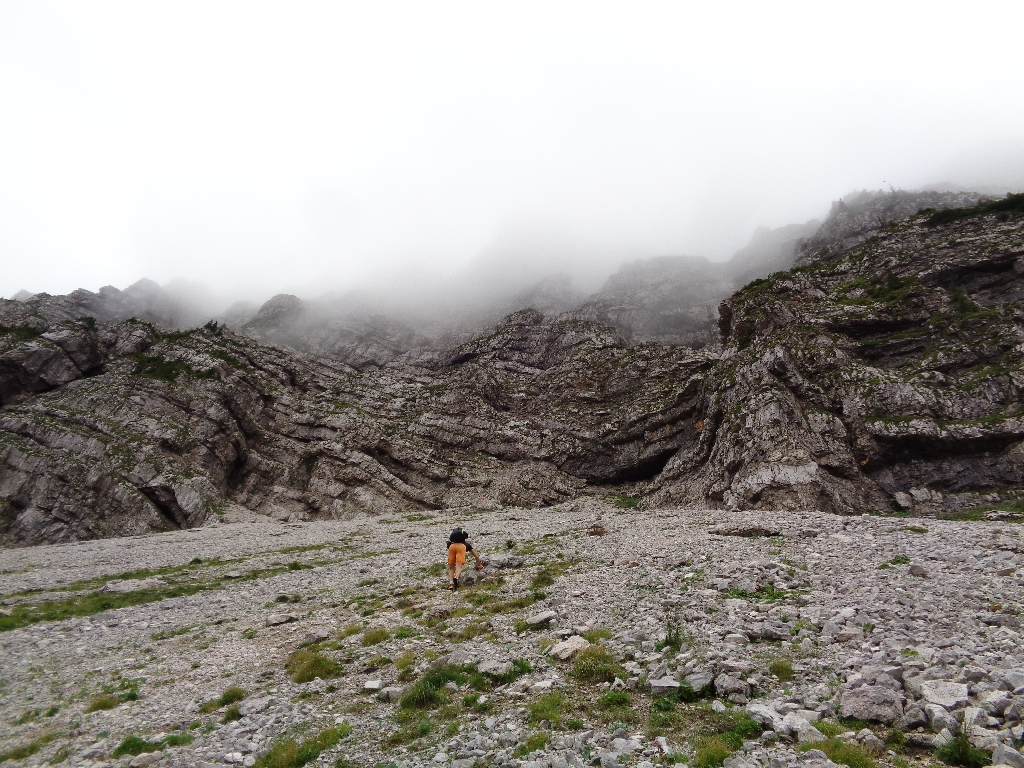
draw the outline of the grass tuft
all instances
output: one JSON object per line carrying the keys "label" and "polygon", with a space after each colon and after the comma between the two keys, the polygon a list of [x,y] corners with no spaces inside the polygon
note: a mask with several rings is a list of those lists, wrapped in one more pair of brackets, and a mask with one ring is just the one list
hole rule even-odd
{"label": "grass tuft", "polygon": [[467,681],[475,668],[471,666],[463,666],[447,664],[430,668],[413,684],[403,694],[399,703],[400,709],[407,710],[432,709],[447,703],[449,696],[445,686],[449,681],[461,686]]}
{"label": "grass tuft", "polygon": [[557,691],[543,694],[527,706],[530,722],[535,724],[545,720],[555,727],[561,723],[563,711],[566,703],[563,694]]}
{"label": "grass tuft", "polygon": [[720,768],[733,751],[732,747],[720,735],[699,738],[696,742],[693,764],[696,768]]}
{"label": "grass tuft", "polygon": [[10,749],[4,752],[0,753],[0,763],[10,760],[20,760],[32,756],[56,738],[58,734],[52,733],[48,733],[43,735],[24,745]]}
{"label": "grass tuft", "polygon": [[199,711],[204,714],[208,714],[221,708],[235,703],[244,699],[248,694],[245,690],[237,686],[229,686],[221,695],[218,699],[209,701],[200,706]]}
{"label": "grass tuft", "polygon": [[120,702],[119,699],[111,694],[100,694],[92,697],[85,711],[90,712],[105,710],[109,710],[117,707]]}
{"label": "grass tuft", "polygon": [[300,742],[293,738],[279,739],[255,764],[256,768],[299,768],[317,759],[321,753],[334,747],[341,740],[351,734],[351,726],[345,722],[337,726],[325,730]]}
{"label": "grass tuft", "polygon": [[306,683],[318,678],[326,680],[340,676],[343,670],[342,665],[329,657],[314,650],[301,649],[291,654],[286,664],[286,670],[294,683]]}
{"label": "grass tuft", "polygon": [[876,768],[876,764],[868,754],[858,746],[847,741],[843,741],[836,737],[829,737],[824,741],[801,745],[800,750],[805,752],[814,749],[821,749],[834,763],[846,765],[850,768]]}
{"label": "grass tuft", "polygon": [[795,674],[790,660],[780,659],[771,662],[769,666],[769,672],[781,681],[786,682],[793,681]]}
{"label": "grass tuft", "polygon": [[606,647],[599,645],[593,645],[579,652],[574,663],[572,673],[575,678],[591,683],[611,682],[617,677],[624,675],[624,671]]}
{"label": "grass tuft", "polygon": [[[987,751],[973,747],[965,733],[961,731],[955,735],[953,739],[936,750],[936,755],[944,764],[966,768],[980,768],[991,763],[991,756]],[[860,768],[860,766],[852,766],[849,768]]]}
{"label": "grass tuft", "polygon": [[391,636],[390,632],[385,627],[378,627],[365,630],[361,639],[361,644],[367,647],[387,641]]}

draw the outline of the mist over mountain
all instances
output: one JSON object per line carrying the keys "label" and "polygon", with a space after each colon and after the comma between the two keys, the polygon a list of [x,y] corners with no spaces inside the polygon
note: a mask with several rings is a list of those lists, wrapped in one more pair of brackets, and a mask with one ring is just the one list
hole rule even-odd
{"label": "mist over mountain", "polygon": [[[70,317],[89,315],[106,322],[134,317],[164,328],[186,329],[212,320],[266,341],[343,359],[358,367],[395,360],[415,349],[421,354],[468,340],[511,312],[528,307],[549,315],[566,312],[613,326],[630,344],[647,341],[698,348],[712,342],[718,303],[751,279],[791,266],[800,240],[814,234],[818,221],[774,229],[763,227],[756,230],[749,244],[724,263],[693,256],[669,256],[622,260],[613,253],[584,253],[566,242],[513,239],[485,251],[462,272],[412,285],[400,279],[396,285],[375,284],[359,289],[302,297],[282,293],[264,301],[229,301],[201,283],[177,279],[163,286],[144,278],[122,291],[109,286],[94,294],[81,288],[65,297],[36,296],[34,300]],[[14,298],[25,302],[33,296],[24,290]]]}

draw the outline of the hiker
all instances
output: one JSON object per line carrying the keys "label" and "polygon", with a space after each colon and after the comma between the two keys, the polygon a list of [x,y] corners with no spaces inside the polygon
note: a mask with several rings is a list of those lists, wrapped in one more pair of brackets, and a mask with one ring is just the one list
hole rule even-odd
{"label": "hiker", "polygon": [[448,588],[456,591],[459,586],[459,581],[466,559],[467,552],[472,554],[476,562],[476,570],[482,570],[484,565],[479,555],[468,540],[468,533],[460,527],[456,527],[451,533],[447,542],[447,549],[448,569],[450,582]]}

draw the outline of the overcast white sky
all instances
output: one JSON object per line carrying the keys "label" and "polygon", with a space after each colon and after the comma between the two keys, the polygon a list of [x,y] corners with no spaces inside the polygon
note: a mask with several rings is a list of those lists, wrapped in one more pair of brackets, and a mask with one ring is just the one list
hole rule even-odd
{"label": "overcast white sky", "polygon": [[375,2],[45,2],[0,2],[0,296],[22,289],[52,292],[182,277],[262,297],[285,289],[307,295],[389,274],[424,276],[459,269],[483,252],[514,252],[517,242],[566,244],[577,253],[644,255],[693,253],[722,259],[745,243],[756,225],[776,226],[825,214],[830,200],[856,188],[911,187],[940,181],[1024,188],[1024,88],[1019,77],[1024,2],[821,3]]}

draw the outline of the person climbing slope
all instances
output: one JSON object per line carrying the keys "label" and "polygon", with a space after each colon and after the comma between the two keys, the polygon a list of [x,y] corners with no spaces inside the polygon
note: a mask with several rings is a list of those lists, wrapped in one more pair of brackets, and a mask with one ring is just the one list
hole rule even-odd
{"label": "person climbing slope", "polygon": [[447,550],[448,570],[450,582],[448,589],[457,590],[459,586],[459,581],[466,559],[467,552],[471,553],[476,560],[476,570],[481,570],[484,565],[479,555],[468,540],[468,533],[460,527],[456,527],[451,533],[447,542]]}

